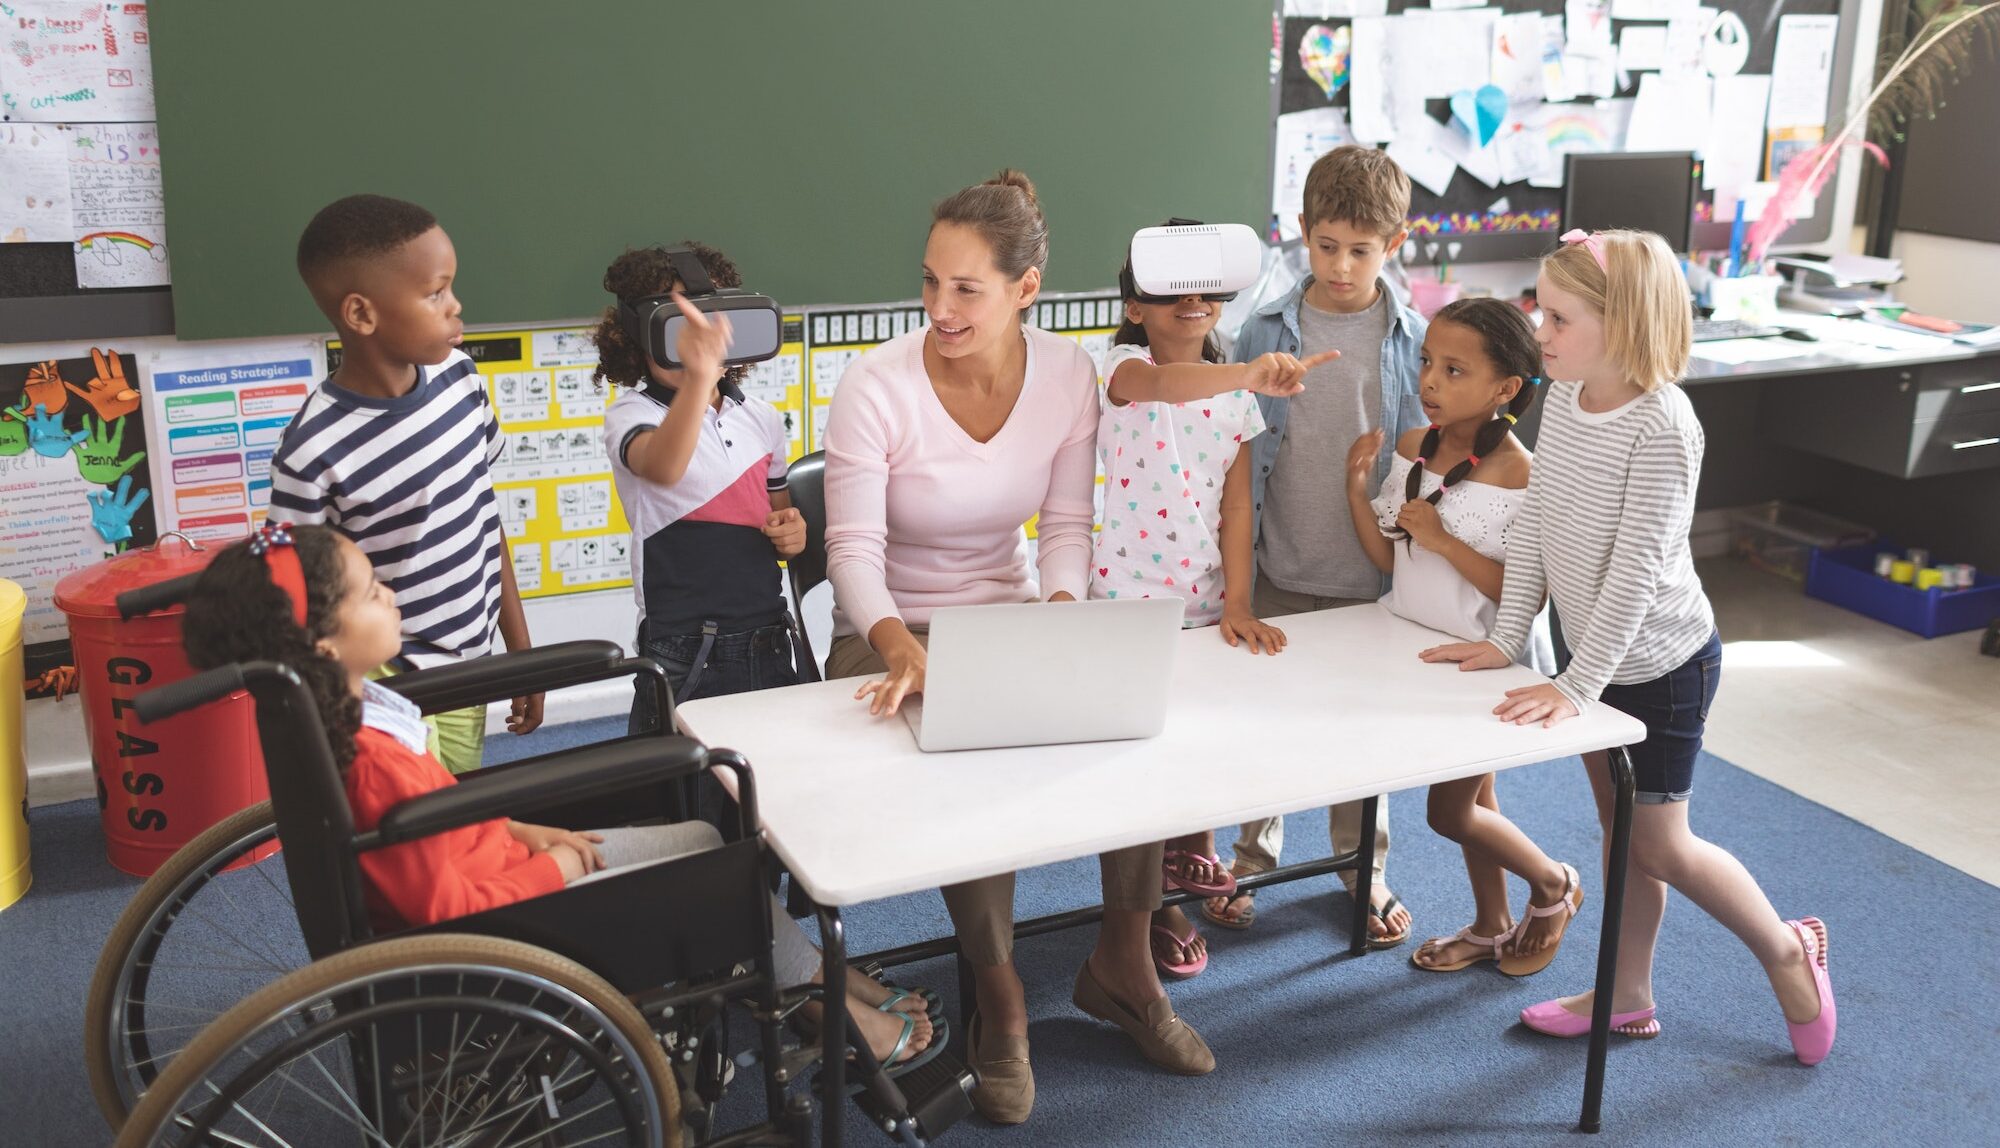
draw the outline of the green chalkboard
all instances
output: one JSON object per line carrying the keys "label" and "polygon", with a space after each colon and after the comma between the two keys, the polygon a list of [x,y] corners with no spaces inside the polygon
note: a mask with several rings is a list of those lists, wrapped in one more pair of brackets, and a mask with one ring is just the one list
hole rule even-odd
{"label": "green chalkboard", "polygon": [[589,316],[603,306],[602,269],[625,246],[694,237],[726,249],[752,286],[793,305],[914,298],[931,203],[1008,165],[1036,179],[1051,228],[1050,290],[1092,289],[1112,283],[1131,230],[1174,215],[1257,224],[1268,214],[1271,0],[1161,0],[1113,4],[1071,0],[778,2],[370,0],[293,4],[254,0],[153,0],[151,19],[178,336],[193,339],[312,331],[324,326],[292,269],[296,235],[319,206],[363,190],[412,199],[436,212],[456,244],[468,323],[535,322]]}

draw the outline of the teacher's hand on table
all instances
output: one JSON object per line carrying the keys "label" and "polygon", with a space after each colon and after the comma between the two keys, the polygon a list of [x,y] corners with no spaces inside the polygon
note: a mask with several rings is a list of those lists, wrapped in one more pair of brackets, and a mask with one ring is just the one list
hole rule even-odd
{"label": "teacher's hand on table", "polygon": [[1483,641],[1470,643],[1457,643],[1428,648],[1420,652],[1419,656],[1422,661],[1433,663],[1458,663],[1461,671],[1468,671],[1504,668],[1512,664],[1511,660],[1492,643]]}
{"label": "teacher's hand on table", "polygon": [[926,650],[899,619],[890,618],[877,623],[868,636],[869,645],[882,657],[887,669],[885,678],[865,683],[854,695],[857,700],[868,700],[871,715],[893,715],[907,696],[923,692],[927,660]]}

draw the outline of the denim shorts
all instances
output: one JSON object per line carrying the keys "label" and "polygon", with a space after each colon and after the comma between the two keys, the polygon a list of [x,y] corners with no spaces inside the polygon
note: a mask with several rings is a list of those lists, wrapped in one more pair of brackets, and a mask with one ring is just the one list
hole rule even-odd
{"label": "denim shorts", "polygon": [[1691,796],[1695,760],[1701,749],[1706,720],[1718,688],[1722,656],[1719,634],[1712,633],[1707,642],[1683,664],[1656,679],[1635,684],[1606,686],[1598,700],[1644,723],[1647,739],[1627,748],[1634,772],[1638,803],[1686,802]]}
{"label": "denim shorts", "polygon": [[[797,684],[798,678],[789,626],[780,624],[748,631],[717,635],[701,665],[696,665],[703,639],[701,633],[641,637],[640,652],[659,661],[665,669],[676,700],[692,700]],[[636,694],[629,725],[633,733],[652,730],[657,722],[650,691],[641,689]]]}

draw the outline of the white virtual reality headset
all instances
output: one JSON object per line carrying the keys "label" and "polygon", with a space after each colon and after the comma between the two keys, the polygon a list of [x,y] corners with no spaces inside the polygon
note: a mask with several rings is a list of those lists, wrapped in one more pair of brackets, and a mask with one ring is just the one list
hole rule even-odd
{"label": "white virtual reality headset", "polygon": [[1169,302],[1194,294],[1213,302],[1224,302],[1254,283],[1261,269],[1263,246],[1252,227],[1240,224],[1205,224],[1176,217],[1166,225],[1139,229],[1130,245],[1130,276],[1121,276],[1120,289],[1126,297],[1149,303]]}

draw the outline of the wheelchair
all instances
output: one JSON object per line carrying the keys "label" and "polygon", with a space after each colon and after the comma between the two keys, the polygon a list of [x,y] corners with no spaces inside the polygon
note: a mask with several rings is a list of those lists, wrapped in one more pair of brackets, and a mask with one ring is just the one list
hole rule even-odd
{"label": "wheelchair", "polygon": [[[769,896],[775,865],[757,825],[754,774],[740,755],[669,735],[629,737],[479,771],[391,810],[371,832],[356,832],[312,698],[290,669],[270,662],[221,667],[138,698],[138,716],[152,721],[247,689],[255,703],[273,799],[222,822],[177,854],[115,929],[90,997],[93,1084],[102,1103],[130,1104],[117,1144],[682,1144],[685,1132],[716,1145],[810,1143],[814,1105],[788,1086],[809,1077],[819,1046],[787,1043],[782,1021],[822,992],[816,985],[781,991],[773,979]],[[575,828],[679,818],[697,775],[712,768],[734,774],[736,805],[721,848],[624,870],[549,895],[394,935],[378,933],[363,901],[358,854],[496,817],[520,815]],[[389,682],[428,712],[615,677],[636,677],[671,714],[665,676],[651,660],[626,658],[614,643],[576,642],[404,675]],[[866,1055],[858,1057],[861,1105],[876,1125],[904,1144],[925,1144],[969,1110],[970,1072],[944,1056],[894,1081]],[[204,946],[211,967],[183,971],[265,979],[218,1011],[159,999],[158,954],[181,937],[196,908],[229,947]],[[713,1115],[731,1068],[728,1016],[744,1001],[752,1025],[767,1114],[753,1126],[717,1134]],[[289,891],[302,944],[288,951],[278,921],[217,922],[239,876]],[[283,878],[256,860],[283,842]],[[839,1113],[828,1112],[827,1140],[838,1140]],[[848,1044],[866,1047],[849,1023]]]}

